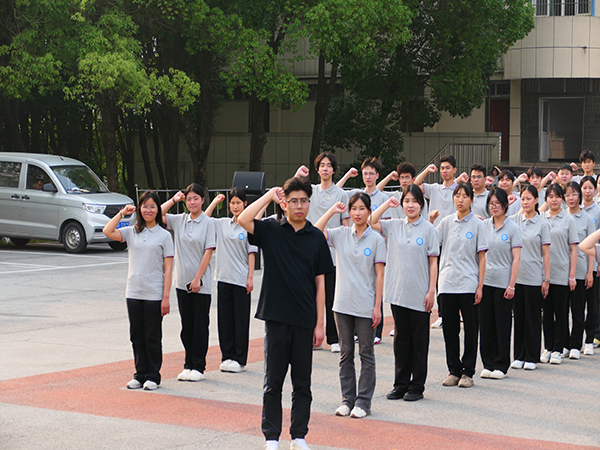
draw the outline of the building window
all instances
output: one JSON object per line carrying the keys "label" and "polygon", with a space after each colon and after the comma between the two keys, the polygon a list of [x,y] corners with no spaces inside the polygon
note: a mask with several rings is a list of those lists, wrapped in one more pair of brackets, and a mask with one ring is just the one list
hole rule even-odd
{"label": "building window", "polygon": [[585,15],[590,15],[593,10],[593,0],[531,0],[537,16],[562,16]]}

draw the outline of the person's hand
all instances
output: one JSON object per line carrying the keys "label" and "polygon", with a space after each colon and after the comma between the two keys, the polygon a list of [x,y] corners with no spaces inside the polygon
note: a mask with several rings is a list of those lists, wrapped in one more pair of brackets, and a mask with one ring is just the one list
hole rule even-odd
{"label": "person's hand", "polygon": [[431,210],[429,214],[429,221],[430,223],[434,223],[436,219],[440,216],[440,214],[439,210]]}
{"label": "person's hand", "polygon": [[523,173],[519,175],[516,180],[515,183],[522,183],[529,180],[528,179],[527,173]]}
{"label": "person's hand", "polygon": [[120,211],[122,212],[122,216],[127,216],[133,214],[136,210],[136,206],[131,204],[128,204],[124,206],[124,208]]}
{"label": "person's hand", "polygon": [[390,173],[391,177],[392,180],[397,181],[399,180],[399,176],[398,172],[394,170]]}
{"label": "person's hand", "polygon": [[380,323],[382,319],[381,314],[381,308],[379,308],[375,307],[372,314],[372,328],[375,329]]}
{"label": "person's hand", "polygon": [[334,214],[339,214],[343,213],[347,210],[347,206],[342,202],[338,202],[332,206],[334,207],[330,208],[332,209]]}
{"label": "person's hand", "polygon": [[434,305],[434,301],[435,293],[434,291],[429,291],[426,296],[425,299],[424,303],[425,309],[426,312],[430,312],[432,309]]}
{"label": "person's hand", "polygon": [[324,327],[322,326],[317,325],[314,330],[313,335],[313,347],[319,347],[323,342],[325,334],[324,331]]}
{"label": "person's hand", "polygon": [[358,174],[358,170],[355,168],[353,167],[348,170],[347,175],[350,177],[356,177]]}
{"label": "person's hand", "polygon": [[246,284],[247,295],[248,294],[250,294],[253,290],[254,285],[253,284],[253,280],[252,278],[248,278]]}
{"label": "person's hand", "polygon": [[170,313],[170,305],[169,298],[168,296],[163,298],[161,302],[161,316],[164,316]]}
{"label": "person's hand", "polygon": [[295,177],[308,177],[309,175],[309,169],[305,166],[303,165],[299,167],[295,175]]}
{"label": "person's hand", "polygon": [[272,195],[272,201],[278,204],[280,204],[285,201],[285,194],[282,188],[278,187],[274,187],[269,191]]}
{"label": "person's hand", "polygon": [[400,206],[400,202],[397,198],[393,197],[391,197],[386,201],[388,206],[388,207],[395,208],[399,207]]}
{"label": "person's hand", "polygon": [[201,279],[194,278],[191,283],[191,289],[193,293],[198,293],[201,287]]}
{"label": "person's hand", "polygon": [[544,281],[542,285],[541,290],[544,299],[545,298],[546,298],[548,294],[549,290],[549,283],[548,281]]}
{"label": "person's hand", "polygon": [[176,203],[185,199],[185,195],[182,191],[178,191],[172,198],[173,202]]}
{"label": "person's hand", "polygon": [[489,186],[493,184],[494,182],[494,178],[490,176],[487,176],[485,180],[486,186]]}
{"label": "person's hand", "polygon": [[511,289],[507,287],[504,294],[504,298],[509,300],[513,298],[515,293],[514,289]]}
{"label": "person's hand", "polygon": [[476,289],[474,305],[476,305],[480,303],[482,298],[482,287],[478,287],[477,291]]}
{"label": "person's hand", "polygon": [[220,203],[224,201],[226,197],[225,196],[224,194],[219,194],[215,197],[214,201],[217,201],[215,202]]}
{"label": "person's hand", "polygon": [[434,173],[438,171],[438,169],[436,165],[435,164],[431,164],[426,168],[427,172],[432,173]]}
{"label": "person's hand", "polygon": [[456,180],[459,183],[468,183],[469,181],[469,177],[467,173],[466,172],[462,172]]}
{"label": "person's hand", "polygon": [[510,206],[517,200],[517,198],[515,194],[512,194],[508,196],[509,207]]}
{"label": "person's hand", "polygon": [[576,163],[572,162],[571,164],[570,162],[570,165],[573,171],[577,171],[579,168]]}
{"label": "person's hand", "polygon": [[593,273],[587,273],[586,276],[585,281],[585,285],[586,289],[589,289],[593,287]]}
{"label": "person's hand", "polygon": [[547,176],[550,181],[555,181],[557,177],[557,174],[554,172],[549,172]]}
{"label": "person's hand", "polygon": [[576,286],[576,280],[572,279],[569,279],[569,285],[570,291],[571,291],[575,290]]}

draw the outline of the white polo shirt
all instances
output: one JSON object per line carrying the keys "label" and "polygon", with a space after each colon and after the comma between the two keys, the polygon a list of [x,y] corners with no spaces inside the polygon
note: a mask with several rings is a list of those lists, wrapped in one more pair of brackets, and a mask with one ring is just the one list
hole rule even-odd
{"label": "white polo shirt", "polygon": [[429,207],[429,211],[438,210],[440,213],[439,217],[434,221],[434,226],[438,226],[442,219],[454,213],[456,210],[453,200],[453,193],[458,184],[454,182],[451,186],[447,187],[443,184],[434,183],[432,184],[423,183],[423,188],[424,196],[430,200]]}

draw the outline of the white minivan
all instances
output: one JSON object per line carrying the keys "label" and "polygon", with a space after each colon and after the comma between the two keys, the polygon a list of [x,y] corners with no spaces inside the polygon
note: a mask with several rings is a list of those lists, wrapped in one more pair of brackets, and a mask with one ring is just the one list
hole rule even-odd
{"label": "white minivan", "polygon": [[[53,155],[0,152],[0,236],[9,238],[16,246],[24,246],[31,239],[53,240],[61,242],[68,252],[77,253],[83,252],[90,243],[108,243],[114,250],[124,250],[127,244],[111,241],[102,232],[104,226],[127,204],[135,204],[132,199],[122,194],[110,192],[95,173],[83,163],[71,158]],[[117,227],[133,225],[135,221],[135,213],[122,219]]]}

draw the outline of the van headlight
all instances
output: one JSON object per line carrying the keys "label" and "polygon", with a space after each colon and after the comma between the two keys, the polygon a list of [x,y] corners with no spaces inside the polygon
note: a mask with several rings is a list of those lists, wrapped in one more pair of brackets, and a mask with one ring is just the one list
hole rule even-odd
{"label": "van headlight", "polygon": [[103,214],[106,208],[106,205],[88,204],[83,203],[83,206],[84,210],[90,213],[99,214]]}

